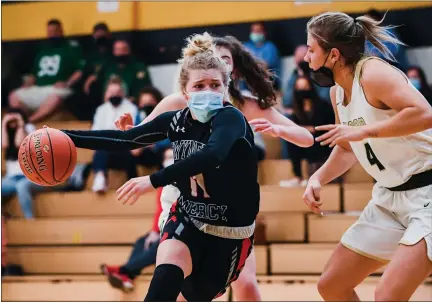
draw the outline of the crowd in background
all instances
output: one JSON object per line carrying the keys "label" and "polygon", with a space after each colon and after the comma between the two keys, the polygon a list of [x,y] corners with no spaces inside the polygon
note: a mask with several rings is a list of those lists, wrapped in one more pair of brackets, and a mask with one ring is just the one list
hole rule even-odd
{"label": "crowd in background", "polygon": [[[114,122],[125,113],[131,113],[137,126],[147,116],[164,97],[160,91],[152,85],[152,81],[147,65],[136,58],[127,39],[114,40],[108,26],[101,22],[93,27],[93,45],[91,50],[84,53],[77,41],[65,37],[60,20],[53,19],[47,22],[47,40],[42,42],[33,62],[31,74],[19,75],[21,81],[17,88],[10,84],[17,75],[12,64],[2,64],[2,86],[9,87],[7,107],[2,120],[2,144],[6,165],[6,174],[2,176],[1,191],[2,199],[16,195],[25,218],[35,219],[33,200],[36,193],[51,191],[78,191],[84,189],[90,172],[94,175],[92,186],[93,192],[102,193],[108,191],[107,169],[125,170],[129,179],[137,176],[137,165],[160,168],[165,167],[172,158],[169,141],[165,140],[151,146],[127,152],[109,153],[101,150],[95,151],[92,163],[78,164],[68,181],[57,187],[41,187],[31,182],[22,174],[18,162],[18,149],[23,139],[36,128],[33,124],[42,122],[57,112],[67,110],[80,120],[93,119],[92,130],[116,129]],[[315,131],[315,126],[334,123],[334,114],[330,100],[329,89],[318,86],[310,80],[308,64],[303,59],[307,51],[307,45],[298,45],[294,54],[295,67],[286,83],[282,83],[281,60],[276,44],[267,39],[266,27],[261,23],[253,23],[251,27],[249,40],[243,44],[252,54],[261,59],[274,74],[274,85],[280,96],[279,110],[293,121],[309,130],[315,136],[321,135]],[[308,161],[309,175],[323,164],[331,150],[317,143],[310,148],[304,149],[282,140],[282,158],[291,160],[295,177],[281,182],[281,186],[290,187],[305,186],[307,179],[301,168],[302,159]],[[395,65],[405,72],[409,80],[431,104],[432,92],[424,73],[420,67],[410,65],[403,46],[387,45],[396,59]],[[105,273],[121,275],[126,284],[140,273],[131,260],[124,267],[104,267]],[[149,246],[157,241],[157,223],[150,233],[138,240],[136,246],[147,245],[150,257],[155,257],[155,250]],[[265,145],[259,134],[256,138],[260,159],[265,159]],[[369,42],[366,48],[371,55],[382,56]],[[373,9],[368,15],[379,21],[383,16]],[[249,89],[244,83],[240,83],[240,89],[246,93]],[[138,267],[144,266],[151,261],[145,258]],[[137,253],[133,252],[130,257],[134,260]],[[392,34],[397,35],[397,31],[392,28]]]}

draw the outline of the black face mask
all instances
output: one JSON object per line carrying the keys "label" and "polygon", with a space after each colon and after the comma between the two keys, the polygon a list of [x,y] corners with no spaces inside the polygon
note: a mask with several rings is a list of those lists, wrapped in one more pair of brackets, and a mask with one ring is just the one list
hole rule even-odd
{"label": "black face mask", "polygon": [[131,55],[118,55],[120,56],[115,56],[115,61],[116,59],[117,63],[121,64],[125,64],[129,62],[130,56]]}
{"label": "black face mask", "polygon": [[314,94],[312,90],[299,90],[295,91],[295,96],[298,100],[311,99],[314,97]]}
{"label": "black face mask", "polygon": [[104,52],[110,47],[110,40],[106,37],[99,37],[94,40],[95,44],[99,51]]}
{"label": "black face mask", "polygon": [[324,87],[331,87],[335,85],[334,77],[332,69],[328,68],[329,67],[324,66],[330,54],[331,53],[329,53],[324,63],[320,68],[315,71],[316,70],[311,70],[310,76],[312,81],[319,86]]}
{"label": "black face mask", "polygon": [[139,110],[144,112],[146,115],[146,116],[150,115],[153,110],[154,110],[155,106],[151,105],[146,105],[141,107],[140,106]]}
{"label": "black face mask", "polygon": [[123,98],[120,96],[113,96],[109,98],[109,100],[114,107],[115,107],[119,106]]}

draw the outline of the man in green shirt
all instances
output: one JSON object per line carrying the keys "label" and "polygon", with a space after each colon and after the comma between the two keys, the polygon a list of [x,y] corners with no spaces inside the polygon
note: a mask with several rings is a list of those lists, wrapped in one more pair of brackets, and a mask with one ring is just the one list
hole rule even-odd
{"label": "man in green shirt", "polygon": [[11,93],[9,97],[9,106],[16,108],[20,108],[30,113],[29,122],[33,123],[43,120],[55,111],[61,104],[63,99],[69,96],[73,93],[71,87],[81,78],[84,65],[81,48],[77,42],[72,40],[66,40],[63,35],[63,31],[62,26],[59,20],[53,19],[47,23],[47,31],[48,41],[43,43],[35,58],[32,74],[25,76],[23,85],[18,89]]}
{"label": "man in green shirt", "polygon": [[119,77],[122,81],[122,85],[126,96],[133,101],[137,96],[143,87],[151,85],[151,81],[147,66],[143,63],[138,61],[132,56],[129,44],[123,40],[118,40],[114,42],[113,49],[113,59],[108,62],[96,73],[90,76],[86,81],[84,88],[86,93],[88,93],[92,84],[97,80],[97,81],[102,84],[103,91],[105,89],[110,80],[110,79]]}

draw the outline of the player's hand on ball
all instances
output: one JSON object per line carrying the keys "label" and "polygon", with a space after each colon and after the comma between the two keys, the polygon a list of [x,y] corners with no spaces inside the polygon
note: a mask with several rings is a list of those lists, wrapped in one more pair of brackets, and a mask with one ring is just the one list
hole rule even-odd
{"label": "player's hand on ball", "polygon": [[128,130],[134,127],[133,120],[133,119],[130,113],[126,113],[121,116],[115,121],[115,125],[118,129],[123,131]]}
{"label": "player's hand on ball", "polygon": [[321,184],[316,180],[309,180],[304,193],[303,195],[303,199],[304,203],[308,206],[311,211],[317,214],[322,215],[321,205],[324,203],[320,202],[320,198]]}
{"label": "player's hand on ball", "polygon": [[253,125],[254,132],[257,132],[266,134],[271,135],[274,137],[279,137],[280,135],[280,126],[278,125],[273,124],[267,120],[262,118],[258,118],[260,119],[255,119],[250,121],[249,123],[252,127]]}
{"label": "player's hand on ball", "polygon": [[340,143],[352,141],[360,141],[368,137],[367,133],[362,126],[357,127],[341,125],[337,125],[331,124],[333,125],[329,125],[317,126],[315,129],[318,131],[328,131],[328,132],[316,138],[316,142],[321,142],[321,145],[329,145],[331,148]]}
{"label": "player's hand on ball", "polygon": [[140,196],[155,189],[150,181],[150,176],[144,176],[142,177],[132,178],[116,191],[117,195],[117,200],[123,202],[121,203],[126,204],[133,205],[137,201]]}

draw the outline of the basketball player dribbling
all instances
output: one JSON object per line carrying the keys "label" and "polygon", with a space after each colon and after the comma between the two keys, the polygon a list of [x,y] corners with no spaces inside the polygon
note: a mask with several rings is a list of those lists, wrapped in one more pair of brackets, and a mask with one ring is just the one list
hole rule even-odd
{"label": "basketball player dribbling", "polygon": [[179,188],[180,194],[178,201],[173,205],[168,219],[163,228],[161,242],[158,248],[156,266],[145,301],[175,301],[181,292],[188,301],[210,301],[223,294],[233,281],[237,279],[252,249],[256,218],[259,208],[259,186],[257,182],[258,165],[254,147],[254,135],[244,116],[226,100],[229,77],[228,65],[217,54],[209,34],[191,36],[184,50],[179,82],[187,103],[187,108],[163,113],[151,121],[127,131],[104,130],[96,131],[83,131],[63,130],[78,148],[99,149],[110,151],[134,149],[151,144],[168,137],[173,145],[175,163],[150,175],[131,179],[118,190],[118,200],[131,204],[135,203],[141,195],[153,189],[173,183]]}
{"label": "basketball player dribbling", "polygon": [[[255,126],[256,131],[264,131],[264,133],[279,137],[302,147],[310,147],[313,143],[313,137],[311,133],[302,127],[300,127],[279,113],[272,107],[276,100],[275,92],[270,78],[271,74],[257,59],[252,56],[236,38],[229,36],[224,37],[213,37],[213,42],[216,47],[217,53],[229,66],[232,80],[229,85],[230,98],[234,106],[241,110],[250,123]],[[261,299],[256,278],[256,267],[254,250],[252,250],[239,279],[232,283],[235,299],[239,301],[260,301]],[[187,101],[181,93],[175,93],[164,98],[147,118],[141,124],[147,123],[157,116],[167,111],[183,109],[187,106]],[[164,187],[161,197],[163,211],[160,218],[160,229],[162,229],[173,203],[177,201],[180,192],[174,185]],[[236,89],[236,81],[243,78],[257,98],[246,98]],[[117,127],[121,130],[126,130],[133,127],[132,116],[126,114],[116,121]]]}
{"label": "basketball player dribbling", "polygon": [[318,284],[318,289],[324,300],[359,300],[354,288],[368,276],[386,263],[387,267],[375,291],[375,301],[407,301],[432,270],[432,108],[401,71],[382,60],[372,57],[363,57],[366,39],[390,58],[390,52],[380,41],[401,43],[375,21],[365,16],[353,18],[343,13],[322,13],[312,18],[307,24],[308,40],[308,51],[305,58],[312,70],[312,77],[318,85],[331,87],[331,97],[336,117],[336,125],[319,126],[316,130],[329,130],[317,140],[334,148],[327,162],[310,178],[304,194],[304,200],[314,213],[320,213],[320,188],[345,172],[358,161],[377,182],[372,190],[372,198],[355,224],[347,230],[327,264]]}

